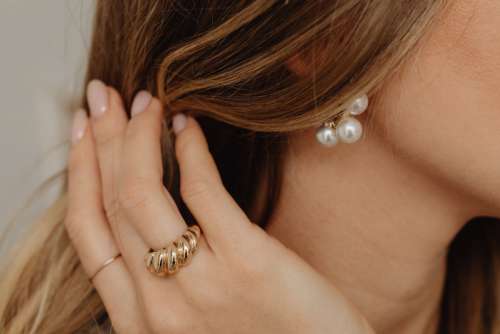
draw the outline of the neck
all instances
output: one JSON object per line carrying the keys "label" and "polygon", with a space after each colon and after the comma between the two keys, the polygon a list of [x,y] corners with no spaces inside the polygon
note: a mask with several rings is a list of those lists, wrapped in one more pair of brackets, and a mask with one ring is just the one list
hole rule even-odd
{"label": "neck", "polygon": [[323,274],[353,302],[379,333],[436,333],[444,278],[447,246],[470,215],[469,210],[463,206],[464,200],[451,188],[440,183],[414,163],[400,157],[374,136],[355,145],[341,145],[329,150],[310,141],[315,135],[309,132],[292,139],[285,163],[282,194],[268,229],[270,233],[296,252]]}

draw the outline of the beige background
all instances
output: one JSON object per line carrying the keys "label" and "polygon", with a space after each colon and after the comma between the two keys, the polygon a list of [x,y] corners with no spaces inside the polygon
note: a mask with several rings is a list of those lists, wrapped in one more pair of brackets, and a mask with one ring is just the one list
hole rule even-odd
{"label": "beige background", "polygon": [[[89,0],[0,0],[0,100],[2,105],[0,127],[0,231],[22,206],[36,187],[51,175],[63,168],[66,160],[67,144],[54,150],[57,145],[64,144],[68,137],[70,114],[65,105],[79,96],[81,90],[80,86],[84,72],[84,67],[89,41],[89,32],[93,2]],[[37,196],[34,206],[17,220],[20,222],[30,222],[35,214],[53,200],[57,190],[57,185],[41,196]],[[24,223],[17,223],[16,231],[20,230]]]}

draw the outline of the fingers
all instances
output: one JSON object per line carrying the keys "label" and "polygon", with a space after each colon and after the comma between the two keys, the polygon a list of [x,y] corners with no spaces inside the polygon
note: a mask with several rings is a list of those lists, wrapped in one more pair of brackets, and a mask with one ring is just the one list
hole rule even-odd
{"label": "fingers", "polygon": [[[129,121],[117,92],[113,89],[107,88],[107,93],[102,91],[106,88],[101,82],[90,82],[88,90],[89,104],[93,110],[92,115],[92,124],[94,131],[99,168],[101,172],[103,190],[108,218],[111,222],[112,231],[129,269],[135,281],[151,283],[152,276],[145,268],[144,258],[149,248],[158,249],[165,247],[184,233],[187,227],[174,202],[163,185],[163,167],[161,147],[161,137],[164,124],[162,106],[158,99],[154,98],[147,92],[139,92],[132,103],[131,117]],[[209,246],[203,251],[198,252],[196,262],[209,255]],[[205,245],[203,238],[200,238],[200,248]]]}
{"label": "fingers", "polygon": [[[68,214],[66,221],[66,227],[71,238],[77,249],[86,272],[90,277],[98,269],[103,261],[119,252],[116,246],[103,214],[100,197],[101,189],[99,179],[99,173],[91,136],[87,134],[87,117],[84,111],[80,110],[75,115],[73,131],[74,146],[70,153],[68,167],[69,171],[68,180],[69,199]],[[83,136],[78,143],[78,136]]]}
{"label": "fingers", "polygon": [[227,191],[222,182],[215,163],[209,151],[205,137],[200,127],[194,118],[179,114],[174,117],[173,126],[177,136],[176,141],[176,153],[180,168],[181,180],[181,193],[184,201],[202,228],[209,243],[216,252],[217,245],[230,246],[247,237],[252,224],[245,214]]}
{"label": "fingers", "polygon": [[[101,268],[103,263],[114,256],[119,252],[112,235],[107,224],[100,198],[101,190],[97,160],[90,128],[88,126],[88,120],[84,110],[79,110],[75,116],[72,137],[73,146],[69,156],[68,169],[68,210],[65,225],[78,254],[83,267],[90,278]],[[122,314],[127,314],[139,325],[140,319],[135,319],[137,304],[133,291],[132,280],[122,261],[116,260],[102,270],[94,277],[93,282],[107,309],[113,322],[121,323]]]}
{"label": "fingers", "polygon": [[103,188],[103,197],[104,207],[111,223],[114,223],[114,217],[118,209],[118,204],[116,200],[118,190],[117,187],[118,183],[116,178],[120,167],[120,161],[123,138],[128,121],[127,117],[123,109],[121,99],[116,91],[105,86],[101,81],[93,80],[88,84],[87,91],[87,97],[92,117],[92,128],[96,142],[100,173],[102,177]]}
{"label": "fingers", "polygon": [[92,281],[102,300],[106,310],[112,322],[114,330],[118,333],[142,333],[145,327],[144,320],[138,311],[140,305],[134,291],[134,283],[122,259],[118,258],[98,273]]}
{"label": "fingers", "polygon": [[145,270],[144,257],[150,248],[157,249],[165,247],[184,233],[187,227],[165,188],[162,181],[163,172],[162,168],[161,139],[163,120],[163,109],[159,101],[145,91],[138,93],[132,104],[131,113],[132,117],[129,121],[118,94],[114,89],[108,88],[106,98],[101,97],[106,86],[102,83],[93,81],[89,84],[88,93],[89,105],[95,110],[92,114],[92,124],[95,129],[99,166],[102,174],[104,199],[107,213],[115,239],[134,278],[139,281],[150,278],[151,274]]}
{"label": "fingers", "polygon": [[100,81],[92,80],[87,87],[87,95],[88,103],[91,109],[91,128],[95,140],[97,159],[101,178],[102,192],[102,201],[114,239],[133,275],[138,268],[138,264],[142,263],[142,257],[149,247],[139,236],[133,227],[125,222],[119,202],[120,184],[118,177],[121,169],[124,137],[128,122],[128,117],[125,112],[121,98],[116,90],[105,85]]}
{"label": "fingers", "polygon": [[129,123],[124,139],[122,167],[120,175],[120,204],[127,217],[150,247],[156,249],[164,247],[183,233],[187,227],[185,223],[162,183],[163,177],[161,147],[161,138],[163,123],[163,109],[159,100],[144,92],[140,92],[135,99],[132,110],[133,116]]}

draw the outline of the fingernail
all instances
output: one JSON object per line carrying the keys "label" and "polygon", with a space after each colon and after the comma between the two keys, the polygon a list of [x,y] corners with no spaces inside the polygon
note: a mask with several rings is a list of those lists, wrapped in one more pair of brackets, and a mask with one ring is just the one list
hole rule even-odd
{"label": "fingernail", "polygon": [[132,105],[131,111],[131,115],[134,116],[141,112],[145,111],[148,106],[151,102],[152,96],[149,92],[145,91],[140,91],[135,97],[133,102]]}
{"label": "fingernail", "polygon": [[172,122],[172,126],[175,134],[178,134],[186,127],[187,119],[185,115],[181,113],[174,115]]}
{"label": "fingernail", "polygon": [[72,143],[75,144],[82,139],[85,133],[87,126],[88,121],[86,113],[83,109],[79,109],[79,110],[75,112],[73,119],[72,131],[71,136]]}
{"label": "fingernail", "polygon": [[108,94],[106,85],[102,81],[98,80],[93,80],[88,83],[87,89],[87,98],[90,109],[92,116],[97,117],[103,114],[108,108]]}

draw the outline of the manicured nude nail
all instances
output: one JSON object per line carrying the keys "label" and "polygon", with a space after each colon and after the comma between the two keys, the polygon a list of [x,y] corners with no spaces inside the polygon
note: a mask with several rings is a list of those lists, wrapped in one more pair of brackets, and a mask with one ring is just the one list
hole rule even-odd
{"label": "manicured nude nail", "polygon": [[79,110],[75,112],[73,119],[72,131],[71,136],[72,143],[75,144],[82,139],[85,133],[87,127],[88,119],[86,113],[83,109],[79,109]]}
{"label": "manicured nude nail", "polygon": [[175,134],[178,134],[186,127],[187,119],[185,115],[181,113],[174,115],[172,122],[172,126]]}
{"label": "manicured nude nail", "polygon": [[92,116],[97,117],[103,114],[108,108],[108,93],[106,85],[102,82],[98,80],[92,80],[87,87],[87,98],[90,109]]}
{"label": "manicured nude nail", "polygon": [[132,105],[131,111],[131,115],[134,116],[141,112],[145,111],[151,102],[152,96],[149,92],[145,91],[140,91],[135,97],[133,102]]}

